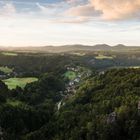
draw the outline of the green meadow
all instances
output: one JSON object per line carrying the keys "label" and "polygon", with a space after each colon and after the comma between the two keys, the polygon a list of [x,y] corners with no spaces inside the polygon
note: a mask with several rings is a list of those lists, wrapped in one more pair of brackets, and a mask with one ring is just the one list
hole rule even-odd
{"label": "green meadow", "polygon": [[9,89],[15,89],[17,86],[23,88],[27,85],[26,84],[34,82],[38,80],[37,78],[33,77],[29,77],[27,78],[11,78],[3,80],[3,82],[7,85]]}
{"label": "green meadow", "polygon": [[72,71],[68,71],[63,75],[70,80],[72,80],[76,78],[76,72]]}
{"label": "green meadow", "polygon": [[86,54],[84,53],[82,53],[78,52],[80,53],[76,52],[75,53],[71,53],[72,55],[83,56]]}
{"label": "green meadow", "polygon": [[2,52],[3,55],[10,56],[17,56],[18,54],[17,53],[9,52]]}
{"label": "green meadow", "polygon": [[101,60],[104,59],[113,59],[115,57],[113,56],[108,56],[100,54],[94,58],[99,59]]}
{"label": "green meadow", "polygon": [[129,68],[139,69],[140,67],[140,66],[132,66],[130,67]]}
{"label": "green meadow", "polygon": [[4,67],[3,65],[1,68],[0,66],[0,71],[4,72],[4,73],[8,74],[13,72],[13,69],[6,66]]}

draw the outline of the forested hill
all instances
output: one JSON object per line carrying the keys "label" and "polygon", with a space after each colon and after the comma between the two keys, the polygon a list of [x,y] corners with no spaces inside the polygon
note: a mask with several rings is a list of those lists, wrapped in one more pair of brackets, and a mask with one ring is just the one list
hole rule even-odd
{"label": "forested hill", "polygon": [[69,45],[55,46],[50,46],[32,47],[34,46],[30,47],[0,47],[0,50],[5,51],[9,51],[26,52],[44,52],[57,53],[73,51],[83,51],[81,50],[86,51],[115,51],[120,52],[125,51],[123,52],[134,51],[140,51],[140,47],[138,46],[126,46],[122,44],[119,44],[115,46],[111,46],[106,44],[99,44],[88,46],[90,45],[84,45],[77,44],[73,45]]}
{"label": "forested hill", "polygon": [[100,76],[95,78],[92,77],[85,81],[80,87],[76,95],[68,101],[57,117],[58,127],[59,132],[58,133],[60,140],[70,139],[68,140],[79,140],[77,139],[84,140],[138,140],[140,137],[140,116],[138,108],[138,104],[140,101],[140,70],[128,69],[124,69],[120,70],[111,70]]}
{"label": "forested hill", "polygon": [[[0,93],[1,98],[0,103],[0,124],[2,136],[5,140],[73,140],[140,140],[140,69],[115,69],[107,71],[105,74],[92,75],[88,78],[83,81],[79,86],[75,94],[68,96],[63,100],[63,104],[59,110],[57,110],[57,102],[61,100],[60,91],[63,91],[64,86],[62,76],[54,73],[49,73],[41,76],[38,82],[27,85],[24,90],[18,88],[15,90],[9,91],[5,85],[1,81],[0,88],[1,88]],[[14,100],[19,101],[16,105],[11,102],[6,102]]]}

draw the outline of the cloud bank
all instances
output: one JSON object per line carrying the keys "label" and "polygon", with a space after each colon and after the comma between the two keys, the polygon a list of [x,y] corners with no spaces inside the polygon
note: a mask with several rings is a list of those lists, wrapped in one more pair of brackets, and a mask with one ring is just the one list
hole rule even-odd
{"label": "cloud bank", "polygon": [[14,5],[11,3],[7,3],[3,5],[0,9],[0,16],[10,16],[15,14],[16,13],[16,9]]}
{"label": "cloud bank", "polygon": [[140,0],[90,0],[91,5],[97,10],[100,10],[102,12],[101,16],[103,19],[112,20],[118,20],[132,18],[139,18],[140,6]]}
{"label": "cloud bank", "polygon": [[[54,19],[54,21],[62,21],[68,23],[77,22],[79,23],[85,21],[83,22],[94,20],[102,20],[107,21],[122,20],[135,19],[139,19],[140,17],[140,0],[64,0],[64,1],[53,3],[35,3],[37,2],[32,3],[32,6],[34,6],[33,10],[31,7],[31,3],[29,3],[25,2],[25,6],[29,5],[28,9],[29,9],[27,13],[23,13],[19,11],[17,13],[16,6],[17,6],[21,4],[24,5],[24,2],[19,3],[21,2],[12,1],[4,3],[5,2],[0,1],[0,2],[4,4],[0,6],[0,16],[11,16],[15,14],[19,14],[24,15],[28,17],[30,14],[34,15],[38,15],[41,17],[47,18],[51,20]],[[24,11],[22,8],[21,11],[23,10]]]}
{"label": "cloud bank", "polygon": [[72,15],[75,16],[86,16],[94,18],[95,16],[98,17],[103,20],[116,20],[133,19],[131,18],[139,19],[140,17],[140,0],[107,0],[89,0],[87,4],[84,5],[80,5],[73,7],[67,11]]}

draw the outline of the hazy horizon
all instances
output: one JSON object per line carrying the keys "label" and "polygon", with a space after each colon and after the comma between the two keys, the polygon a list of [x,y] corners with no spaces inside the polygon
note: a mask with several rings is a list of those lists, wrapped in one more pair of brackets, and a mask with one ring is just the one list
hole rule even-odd
{"label": "hazy horizon", "polygon": [[95,45],[98,44],[108,44],[112,46],[119,44],[124,44],[128,46],[140,46],[140,24],[140,13],[139,15],[140,7],[140,0],[133,0],[133,3],[129,0],[123,0],[125,1],[118,0],[114,1],[114,0],[59,0],[23,0],[25,1],[17,0],[0,0],[0,32],[1,30],[0,39],[0,46],[11,46],[16,47],[23,46],[21,47],[30,46],[51,46],[49,45],[57,46],[71,44]]}
{"label": "hazy horizon", "polygon": [[82,46],[86,46],[84,47],[88,46],[92,47],[93,45],[93,47],[97,45],[101,46],[104,45],[108,45],[109,47],[113,47],[121,45],[123,46],[130,47],[140,47],[140,45],[132,45],[120,44],[116,44],[112,45],[104,43],[100,43],[98,44],[69,44],[55,45],[50,45],[52,44],[48,45],[42,45],[38,46],[40,45],[36,46],[38,45],[32,46],[34,45],[20,46],[4,46],[0,45],[0,48],[10,48],[10,47],[14,48],[18,48],[23,47],[21,48],[35,47],[35,48],[42,47],[57,47],[70,46],[78,46],[76,45]]}

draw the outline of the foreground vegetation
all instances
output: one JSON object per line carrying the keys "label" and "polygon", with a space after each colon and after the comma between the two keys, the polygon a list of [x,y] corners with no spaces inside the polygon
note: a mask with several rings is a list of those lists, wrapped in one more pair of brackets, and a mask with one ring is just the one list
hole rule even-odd
{"label": "foreground vegetation", "polygon": [[[65,88],[63,77],[63,74],[52,73],[48,73],[41,76],[38,81],[29,84],[22,90],[21,88],[17,88],[13,90],[8,90],[7,86],[2,82],[0,82],[0,105],[0,125],[2,129],[3,138],[7,140],[16,140],[14,139],[23,140],[47,140],[45,139],[54,140],[98,140],[119,140],[123,139],[128,140],[138,140],[140,137],[140,111],[138,107],[138,104],[140,100],[140,69],[115,69],[107,71],[105,74],[97,75],[92,75],[79,85],[76,94],[72,95],[67,98],[63,99],[61,92],[64,92]],[[57,104],[62,98],[64,103],[58,112],[57,108]]]}
{"label": "foreground vegetation", "polygon": [[11,68],[6,67],[8,66],[2,66],[1,68],[0,66],[0,71],[6,74],[9,74],[13,72],[13,69]]}
{"label": "foreground vegetation", "polygon": [[[0,65],[2,68],[0,72],[0,139],[9,140],[86,140],[140,140],[140,68],[139,53],[137,52],[126,53],[108,52],[84,52],[84,55],[78,55],[71,52],[66,54],[22,53],[17,53],[17,55],[6,55],[0,54]],[[12,69],[11,73],[6,73],[7,68]],[[101,58],[96,58],[98,56]]]}

